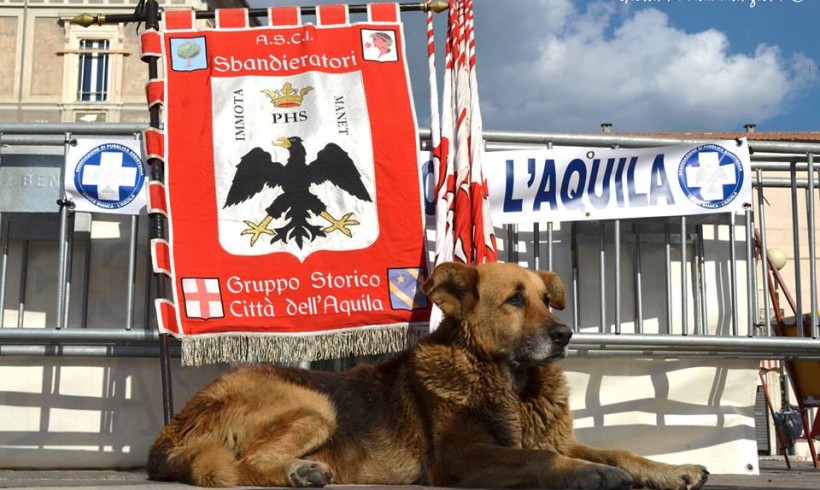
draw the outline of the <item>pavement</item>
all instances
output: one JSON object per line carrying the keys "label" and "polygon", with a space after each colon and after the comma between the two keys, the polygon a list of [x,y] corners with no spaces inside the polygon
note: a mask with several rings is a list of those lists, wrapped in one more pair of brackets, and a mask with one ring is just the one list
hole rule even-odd
{"label": "pavement", "polygon": [[[148,481],[144,470],[0,470],[0,488],[17,488],[53,490],[58,489],[98,489],[109,490],[119,488],[130,490],[166,490],[181,489],[192,490],[192,486],[176,483],[164,483]],[[820,489],[820,471],[807,461],[792,461],[792,469],[787,469],[785,462],[782,458],[768,458],[760,460],[760,475],[711,475],[704,489],[721,490],[787,490]],[[325,488],[332,490],[336,488],[346,490],[429,490],[433,487],[403,486],[374,486],[332,485]]]}
{"label": "pavement", "polygon": [[769,490],[793,490],[810,489],[815,490],[820,489],[820,469],[814,467],[810,461],[799,461],[791,460],[791,469],[787,468],[785,461],[782,457],[772,457],[759,460],[760,474],[752,476],[744,475],[711,475],[704,489],[723,490],[748,490],[752,489]]}

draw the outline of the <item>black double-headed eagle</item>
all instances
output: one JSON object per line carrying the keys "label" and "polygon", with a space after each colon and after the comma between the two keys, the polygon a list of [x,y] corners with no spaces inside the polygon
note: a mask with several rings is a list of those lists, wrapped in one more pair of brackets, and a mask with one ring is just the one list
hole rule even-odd
{"label": "black double-headed eagle", "polygon": [[[372,200],[353,161],[343,149],[334,143],[327,144],[309,165],[306,161],[306,151],[302,139],[297,136],[279,138],[274,144],[288,149],[289,155],[286,164],[273,161],[269,153],[258,147],[251,149],[240,161],[223,207],[233,206],[249,199],[261,191],[266,185],[271,188],[281,187],[281,192],[266,209],[267,216],[258,224],[248,220],[244,221],[249,228],[243,231],[243,235],[251,235],[251,247],[262,234],[272,235],[271,244],[278,240],[285,242],[293,240],[301,250],[305,241],[309,242],[320,236],[336,231],[352,236],[349,226],[360,224],[357,220],[350,219],[353,213],[347,213],[338,221],[328,213],[327,206],[318,196],[311,192],[311,186],[328,182],[355,197],[368,202]],[[283,226],[270,231],[267,227],[271,221],[284,215],[288,222]],[[320,216],[331,224],[327,227],[315,226],[307,220],[314,216]]]}

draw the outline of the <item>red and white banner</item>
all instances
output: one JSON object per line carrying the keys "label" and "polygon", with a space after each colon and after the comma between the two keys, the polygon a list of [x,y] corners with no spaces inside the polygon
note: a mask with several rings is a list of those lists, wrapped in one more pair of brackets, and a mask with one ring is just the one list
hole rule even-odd
{"label": "red and white banner", "polygon": [[[473,8],[473,0],[452,0],[450,6],[447,37],[445,47],[446,56],[442,103],[441,134],[437,134],[437,121],[432,122],[436,184],[436,264],[453,260],[471,264],[496,261],[497,255],[496,240],[490,220],[488,191],[482,168],[483,148],[482,123],[479,105],[475,64],[475,48]],[[428,55],[431,59],[431,78],[434,78],[432,23],[428,18]],[[438,119],[435,97],[431,111],[431,119]]]}
{"label": "red and white banner", "polygon": [[[166,12],[162,43],[165,71],[165,156],[167,163],[164,204],[170,225],[167,266],[156,264],[157,270],[171,270],[174,300],[158,302],[161,328],[183,339],[183,362],[307,360],[392,351],[405,347],[408,325],[429,320],[429,306],[418,286],[425,276],[423,220],[417,161],[417,131],[404,55],[404,41],[397,4],[371,5],[368,22],[350,24],[346,6],[318,6],[317,25],[302,23],[298,7],[270,8],[271,27],[248,28],[245,9],[217,10],[216,29],[195,29],[191,13]],[[160,242],[153,247],[162,256],[166,247]]]}
{"label": "red and white banner", "polygon": [[[473,264],[497,261],[496,239],[490,217],[489,194],[482,168],[484,144],[475,65],[474,9],[472,0],[451,0],[445,49],[445,68],[443,88],[441,122],[439,131],[432,19],[428,13],[428,50],[431,94],[431,124],[433,148],[432,155],[435,179],[435,219],[436,239],[435,264],[451,261]],[[435,328],[440,320],[440,312],[434,310],[430,327]]]}
{"label": "red and white banner", "polygon": [[781,365],[780,360],[761,360],[759,365],[761,370],[767,371],[771,371],[775,370],[779,371],[781,369]]}

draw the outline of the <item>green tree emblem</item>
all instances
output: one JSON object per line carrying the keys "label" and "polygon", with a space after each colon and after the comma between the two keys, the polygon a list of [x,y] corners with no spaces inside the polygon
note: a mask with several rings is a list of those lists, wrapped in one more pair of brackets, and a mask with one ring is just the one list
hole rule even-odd
{"label": "green tree emblem", "polygon": [[180,44],[177,49],[177,56],[186,60],[186,67],[191,67],[191,60],[201,53],[201,47],[197,44],[193,43],[189,41],[187,41]]}

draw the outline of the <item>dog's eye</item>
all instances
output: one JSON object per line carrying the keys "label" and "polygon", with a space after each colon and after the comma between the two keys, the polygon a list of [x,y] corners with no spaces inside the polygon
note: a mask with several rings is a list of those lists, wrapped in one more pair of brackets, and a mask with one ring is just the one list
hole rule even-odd
{"label": "dog's eye", "polygon": [[517,291],[505,301],[505,303],[516,307],[520,307],[524,306],[525,302],[524,294],[520,291]]}

